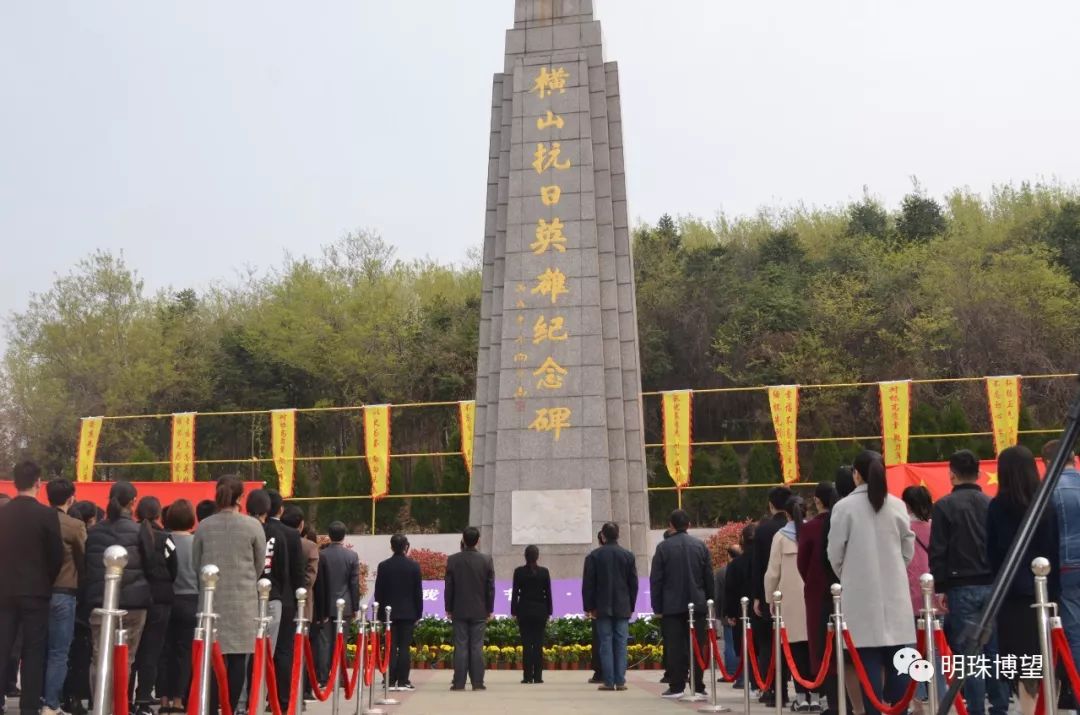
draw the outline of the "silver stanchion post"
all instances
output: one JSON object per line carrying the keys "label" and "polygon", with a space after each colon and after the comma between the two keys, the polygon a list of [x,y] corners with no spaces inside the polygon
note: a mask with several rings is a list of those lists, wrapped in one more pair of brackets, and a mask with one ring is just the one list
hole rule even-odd
{"label": "silver stanchion post", "polygon": [[[270,580],[264,578],[257,581],[258,605],[256,644],[265,650],[263,639],[267,638],[269,626],[271,620],[268,613],[269,597],[272,586]],[[263,673],[260,674],[258,691],[254,694],[254,701],[260,709],[266,701],[266,694],[265,674],[270,664],[264,664]]]}
{"label": "silver stanchion post", "polygon": [[[332,715],[339,715],[340,705],[340,687],[342,674],[348,679],[348,671],[346,665],[344,648],[343,650],[339,664],[339,670],[333,682],[332,707]],[[335,650],[338,639],[343,637],[344,633],[344,616],[345,600],[340,598],[335,603],[336,609],[335,634]]]}
{"label": "silver stanchion post", "polygon": [[844,661],[844,644],[843,633],[845,626],[841,610],[841,604],[842,586],[838,583],[834,583],[830,588],[833,600],[833,617],[834,656],[836,661],[837,679],[837,693],[836,698],[838,715],[846,715],[847,707],[847,698]]}
{"label": "silver stanchion post", "polygon": [[742,655],[743,699],[744,715],[750,715],[750,696],[754,681],[749,649],[750,628],[749,605],[749,598],[744,596],[740,600],[742,631],[741,635]]}
{"label": "silver stanchion post", "polygon": [[782,677],[783,656],[781,632],[783,628],[782,609],[782,593],[775,590],[773,594],[774,600],[773,604],[774,616],[774,636],[773,641],[775,669],[774,675],[775,715],[781,715],[783,711],[782,695],[784,690],[784,683]]}
{"label": "silver stanchion post", "polygon": [[1038,557],[1030,564],[1034,575],[1035,601],[1032,607],[1037,610],[1037,622],[1042,662],[1042,684],[1045,708],[1049,712],[1055,712],[1057,705],[1057,699],[1054,666],[1054,652],[1051,634],[1051,610],[1056,606],[1048,599],[1047,578],[1051,569],[1050,563],[1046,558]]}
{"label": "silver stanchion post", "polygon": [[301,690],[296,696],[297,702],[302,704],[298,708],[302,711],[306,710],[303,695],[304,680],[306,676],[305,669],[305,650],[303,646],[304,640],[307,636],[306,631],[307,620],[305,616],[305,610],[308,593],[306,588],[296,588],[295,594],[296,602],[296,615],[295,619],[296,629],[295,633],[301,636],[301,647],[293,654],[294,659],[299,659],[300,664],[299,668],[300,676],[300,681],[294,685]]}
{"label": "silver stanchion post", "polygon": [[368,603],[362,603],[360,608],[359,617],[359,644],[357,656],[359,659],[358,669],[359,675],[354,691],[355,707],[355,715],[361,715],[364,690],[364,684],[363,680],[364,676],[366,659],[366,645],[367,623],[366,615],[368,607]]}
{"label": "silver stanchion post", "polygon": [[[203,651],[200,664],[200,670],[199,711],[200,715],[210,715],[210,680],[212,676],[212,647],[216,637],[215,621],[217,616],[214,612],[214,596],[219,576],[219,568],[214,565],[206,565],[201,570],[200,576],[202,587],[202,612],[198,615],[203,635]],[[218,695],[224,697],[224,693]]]}
{"label": "silver stanchion post", "polygon": [[927,684],[928,688],[928,701],[925,708],[926,715],[936,715],[938,700],[937,684],[936,677],[941,667],[936,655],[936,644],[934,639],[936,627],[936,610],[933,603],[934,593],[934,579],[931,573],[923,573],[919,579],[923,602],[922,617],[919,621],[920,625],[923,629],[925,642],[924,658],[933,665],[935,677],[931,678]]}
{"label": "silver stanchion post", "polygon": [[696,662],[694,653],[695,635],[695,608],[693,603],[689,603],[688,608],[689,617],[688,620],[689,649],[688,656],[688,672],[689,690],[678,700],[684,702],[702,702],[707,698],[697,693],[697,685],[695,675],[695,668]]}
{"label": "silver stanchion post", "polygon": [[115,623],[119,613],[117,609],[123,572],[128,560],[127,550],[121,546],[115,545],[107,548],[103,557],[105,569],[105,581],[102,608],[94,610],[101,618],[95,675],[93,705],[93,715],[106,715],[111,712],[112,674],[112,653],[115,643]]}
{"label": "silver stanchion post", "polygon": [[[379,662],[376,658],[374,665],[372,680],[369,686],[368,693],[368,707],[363,711],[363,715],[386,715],[386,711],[376,706],[374,698],[375,684],[375,674],[379,672]],[[370,627],[370,633],[373,640],[377,643],[380,635],[378,616],[378,611],[379,605],[377,601],[373,601],[372,606],[372,617]],[[373,647],[372,657],[374,658],[377,651]]]}
{"label": "silver stanchion post", "polygon": [[[387,671],[384,675],[383,684],[383,696],[378,702],[379,705],[396,705],[400,702],[393,698],[389,697],[389,684],[390,680],[389,673],[392,666],[392,655],[393,643],[391,643],[391,653],[387,653],[387,660],[388,664]],[[387,605],[385,609],[384,636],[384,644],[385,642],[385,634],[391,632],[391,627],[392,623],[391,618],[392,606]]]}
{"label": "silver stanchion post", "polygon": [[710,662],[709,676],[711,683],[711,695],[710,704],[698,708],[699,713],[718,713],[731,711],[730,709],[718,704],[717,665],[716,655],[712,649],[713,637],[716,631],[715,602],[710,598],[706,603],[707,608],[708,630],[709,635],[708,642],[709,664]]}

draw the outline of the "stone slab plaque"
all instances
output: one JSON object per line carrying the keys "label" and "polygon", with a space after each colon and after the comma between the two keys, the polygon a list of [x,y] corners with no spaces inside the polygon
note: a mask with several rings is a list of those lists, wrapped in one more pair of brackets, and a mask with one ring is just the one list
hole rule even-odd
{"label": "stone slab plaque", "polygon": [[566,490],[519,490],[512,493],[511,504],[511,521],[512,543],[516,545],[543,544],[569,544],[590,545],[593,539],[592,524],[592,491],[588,489]]}

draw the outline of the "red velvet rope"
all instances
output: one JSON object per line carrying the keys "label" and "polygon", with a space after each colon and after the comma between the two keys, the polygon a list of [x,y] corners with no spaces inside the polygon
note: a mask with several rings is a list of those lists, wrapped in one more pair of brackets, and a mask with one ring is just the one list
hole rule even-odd
{"label": "red velvet rope", "polygon": [[713,657],[715,661],[722,680],[726,682],[733,682],[740,674],[742,670],[742,664],[741,660],[734,673],[729,675],[724,668],[724,659],[721,654],[715,629],[710,629],[709,634],[709,639]]}
{"label": "red velvet rope", "polygon": [[227,671],[224,659],[219,642],[214,641],[212,647],[212,665],[218,688],[218,699],[219,705],[222,715],[232,715]]}
{"label": "red velvet rope", "polygon": [[752,628],[746,628],[747,637],[748,653],[751,664],[754,679],[761,690],[767,690],[772,686],[775,675],[775,659],[770,656],[768,669],[765,679],[761,677],[757,661],[755,648],[752,637]]}
{"label": "red velvet rope", "polygon": [[689,630],[693,653],[699,668],[704,671],[708,668],[708,662],[701,652],[700,647],[693,625],[691,624]]}
{"label": "red velvet rope", "polygon": [[1052,630],[1052,637],[1058,656],[1072,687],[1073,693],[1080,697],[1080,677],[1065,633],[1062,628],[1057,628]]}
{"label": "red velvet rope", "polygon": [[343,649],[343,636],[338,634],[335,641],[330,671],[325,689],[320,689],[314,665],[314,661],[310,638],[304,638],[304,652],[307,673],[313,694],[318,701],[325,702],[331,697],[335,682],[338,677],[339,665],[344,656]]}
{"label": "red velvet rope", "polygon": [[199,639],[195,639],[192,645],[192,674],[187,701],[187,715],[198,715],[200,703],[199,698],[201,678],[201,664],[203,649],[203,641]]}
{"label": "red velvet rope", "polygon": [[296,633],[294,636],[293,657],[290,681],[291,683],[290,695],[287,715],[292,715],[299,711],[299,706],[302,702],[302,686],[301,653],[306,639],[302,633]]}
{"label": "red velvet rope", "polygon": [[[273,665],[273,648],[269,638],[264,638],[263,642],[264,656],[263,661],[264,673],[267,685],[267,698],[269,702],[272,715],[282,715],[280,707],[280,697],[276,677],[276,671]],[[249,710],[249,713],[258,713],[260,710]]]}
{"label": "red velvet rope", "polygon": [[824,652],[821,665],[815,680],[811,681],[801,676],[794,661],[790,648],[789,638],[786,628],[781,628],[781,635],[783,651],[793,679],[800,685],[810,690],[816,690],[824,684],[828,676],[830,664],[833,652],[833,643],[834,639],[830,637],[826,638]]}
{"label": "red velvet rope", "polygon": [[[939,660],[952,656],[952,652],[945,637],[944,632],[940,630],[935,630],[934,636],[938,651]],[[961,691],[955,699],[954,703],[958,715],[968,715],[966,704]],[[946,677],[947,684],[951,684],[953,681],[952,675]]]}
{"label": "red velvet rope", "polygon": [[890,706],[880,702],[877,698],[871,685],[867,674],[849,632],[845,629],[843,633],[844,640],[853,662],[865,696],[873,707],[885,715],[898,715],[906,710],[915,694],[918,683],[914,680],[910,681],[906,691],[899,702]]}
{"label": "red velvet rope", "polygon": [[263,644],[263,638],[256,638],[252,661],[252,670],[248,688],[249,695],[248,710],[249,713],[256,714],[261,712],[262,704],[256,701],[262,685],[262,681],[266,668],[266,650]]}
{"label": "red velvet rope", "polygon": [[114,715],[128,715],[129,711],[129,649],[126,643],[115,645],[113,652],[113,711]]}
{"label": "red velvet rope", "polygon": [[365,664],[364,685],[368,686],[372,685],[376,662],[378,658],[379,642],[377,635],[373,633],[368,635],[367,654]]}
{"label": "red velvet rope", "polygon": [[[362,650],[365,646],[365,639],[363,635],[358,633],[355,654],[353,664],[353,670],[351,678],[347,678],[344,685],[345,699],[350,700],[353,696],[359,681],[360,669],[360,657]],[[343,651],[343,659],[344,657],[344,649]]]}
{"label": "red velvet rope", "polygon": [[385,635],[383,647],[384,649],[379,669],[382,674],[386,675],[389,666],[391,655],[391,631],[388,627],[385,633]]}

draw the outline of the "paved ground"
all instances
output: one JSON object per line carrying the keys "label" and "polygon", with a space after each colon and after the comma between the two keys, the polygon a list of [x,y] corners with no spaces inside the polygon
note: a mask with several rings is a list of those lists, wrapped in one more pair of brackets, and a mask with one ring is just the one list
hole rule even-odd
{"label": "paved ground", "polygon": [[[624,692],[600,692],[585,682],[591,674],[586,671],[553,671],[544,673],[545,683],[540,685],[522,685],[520,671],[489,671],[486,676],[487,692],[449,692],[450,672],[443,670],[413,672],[413,681],[418,690],[411,693],[390,693],[402,704],[381,708],[389,715],[495,715],[531,713],[639,715],[661,713],[681,714],[695,711],[705,703],[682,703],[661,699],[659,695],[665,687],[658,682],[661,675],[660,671],[630,671],[627,675],[629,690]],[[730,684],[718,684],[718,701],[739,714],[743,713],[742,691],[733,689]],[[308,705],[307,715],[330,715],[330,704]],[[755,703],[750,711],[755,715],[772,715],[773,711]],[[342,705],[341,715],[354,715],[355,707],[352,702]]]}

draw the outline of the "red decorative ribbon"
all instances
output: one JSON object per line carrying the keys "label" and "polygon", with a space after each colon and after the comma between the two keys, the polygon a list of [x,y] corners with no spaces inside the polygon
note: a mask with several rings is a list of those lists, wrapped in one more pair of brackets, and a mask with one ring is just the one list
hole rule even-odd
{"label": "red decorative ribbon", "polygon": [[834,645],[834,638],[828,637],[825,642],[825,649],[820,667],[816,678],[812,681],[805,678],[799,673],[791,652],[788,634],[786,628],[781,628],[781,635],[782,648],[792,677],[798,684],[810,690],[816,690],[824,684],[828,676]]}
{"label": "red decorative ribbon", "polygon": [[754,679],[761,690],[768,690],[772,685],[775,675],[775,659],[770,656],[768,669],[765,679],[761,677],[757,661],[755,648],[752,637],[752,628],[746,628],[747,638],[748,654],[751,664]]}
{"label": "red decorative ribbon", "polygon": [[192,645],[192,676],[187,699],[187,715],[198,715],[200,704],[201,664],[203,649],[203,641],[200,639],[195,639]]}
{"label": "red decorative ribbon", "polygon": [[252,670],[248,688],[249,695],[248,712],[254,714],[259,713],[262,706],[256,699],[259,695],[262,684],[263,677],[266,670],[266,650],[263,644],[263,638],[256,638],[252,661]]}
{"label": "red decorative ribbon", "polygon": [[865,696],[873,707],[885,715],[898,715],[906,710],[915,694],[918,683],[914,680],[910,681],[906,691],[899,702],[892,705],[885,704],[878,700],[849,632],[845,629],[843,633],[844,640],[853,662]]}
{"label": "red decorative ribbon", "polygon": [[1073,693],[1080,697],[1080,677],[1065,633],[1062,628],[1056,628],[1051,631],[1052,639],[1057,655],[1065,671],[1066,675],[1072,686]]}
{"label": "red decorative ribbon", "polygon": [[343,637],[339,634],[336,638],[332,658],[330,671],[325,689],[320,689],[314,665],[310,638],[304,638],[304,652],[307,673],[314,696],[319,702],[325,702],[331,697],[338,674],[339,666],[343,659]]}
{"label": "red decorative ribbon", "polygon": [[391,656],[391,631],[388,627],[385,633],[385,635],[383,647],[384,649],[382,660],[381,658],[379,669],[382,674],[386,675],[388,669]]}
{"label": "red decorative ribbon", "polygon": [[[944,632],[940,630],[935,630],[934,636],[938,651],[939,661],[945,658],[951,658],[952,652],[945,637]],[[968,715],[966,704],[961,691],[955,699],[954,703],[958,715]],[[951,684],[954,679],[950,675],[946,677],[947,684]]]}
{"label": "red decorative ribbon", "polygon": [[128,715],[129,711],[129,648],[125,642],[115,646],[113,652],[113,711],[114,715]]}
{"label": "red decorative ribbon", "polygon": [[742,662],[740,662],[734,673],[729,675],[724,668],[724,659],[721,654],[715,629],[709,629],[709,639],[711,646],[712,653],[721,677],[726,682],[732,682],[739,676],[742,671]]}

